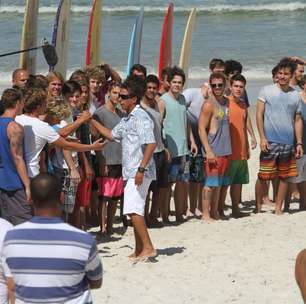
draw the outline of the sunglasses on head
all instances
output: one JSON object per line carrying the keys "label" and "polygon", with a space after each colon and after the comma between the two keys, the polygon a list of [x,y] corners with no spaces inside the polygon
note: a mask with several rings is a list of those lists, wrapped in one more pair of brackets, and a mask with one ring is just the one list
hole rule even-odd
{"label": "sunglasses on head", "polygon": [[218,83],[216,84],[211,84],[211,87],[214,88],[221,88],[225,85],[222,83]]}

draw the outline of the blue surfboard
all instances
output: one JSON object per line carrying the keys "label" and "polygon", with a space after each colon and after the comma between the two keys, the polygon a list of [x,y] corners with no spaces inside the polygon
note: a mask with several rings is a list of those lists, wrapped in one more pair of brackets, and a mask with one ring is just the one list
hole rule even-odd
{"label": "blue surfboard", "polygon": [[131,69],[134,64],[136,64],[140,63],[141,46],[142,34],[144,15],[144,10],[142,7],[141,9],[138,16],[137,17],[133,27],[130,43],[128,56],[127,71],[127,75],[129,75]]}

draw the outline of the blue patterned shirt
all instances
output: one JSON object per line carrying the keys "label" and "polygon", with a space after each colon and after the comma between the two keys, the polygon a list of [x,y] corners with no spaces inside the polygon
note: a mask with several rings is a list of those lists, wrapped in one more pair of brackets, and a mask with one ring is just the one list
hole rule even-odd
{"label": "blue patterned shirt", "polygon": [[[112,130],[112,136],[115,141],[121,141],[122,145],[122,156],[123,176],[124,180],[134,178],[136,174],[144,155],[145,145],[151,143],[155,143],[155,139],[153,131],[154,129],[154,124],[147,113],[138,104],[127,117],[122,118],[118,125]],[[155,180],[156,178],[156,170],[154,161],[152,157],[146,168],[145,177]]]}

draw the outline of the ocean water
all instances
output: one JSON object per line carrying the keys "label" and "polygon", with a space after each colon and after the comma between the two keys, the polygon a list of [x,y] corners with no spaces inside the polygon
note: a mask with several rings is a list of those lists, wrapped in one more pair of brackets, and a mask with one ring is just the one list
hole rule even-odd
{"label": "ocean water", "polygon": [[[188,15],[191,8],[196,7],[198,10],[192,45],[192,55],[190,63],[190,78],[194,80],[204,79],[208,76],[207,66],[211,58],[215,57],[238,60],[244,65],[244,73],[250,81],[270,78],[272,68],[279,59],[285,56],[306,56],[306,37],[305,33],[306,23],[306,0],[295,1],[275,0],[179,0],[174,1],[173,64],[177,63]],[[124,74],[126,67],[130,36],[134,21],[141,6],[145,9],[141,59],[141,63],[147,66],[150,72],[156,72],[158,62],[160,37],[163,18],[169,2],[158,0],[145,0],[141,1],[131,0],[103,0],[102,58]],[[70,33],[69,71],[84,65],[91,0],[72,0],[72,9]],[[19,50],[23,19],[25,0],[0,0],[0,52]],[[40,7],[38,37],[38,44],[45,36],[50,42],[57,6],[59,1],[53,0],[40,0]],[[17,67],[19,56],[0,58],[0,82],[4,83],[10,80],[12,70]],[[40,51],[38,51],[38,72],[46,72],[47,68]]]}

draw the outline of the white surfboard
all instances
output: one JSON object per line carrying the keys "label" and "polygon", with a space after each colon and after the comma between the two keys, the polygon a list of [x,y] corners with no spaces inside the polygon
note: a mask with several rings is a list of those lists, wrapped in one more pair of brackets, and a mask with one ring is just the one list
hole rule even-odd
{"label": "white surfboard", "polygon": [[[26,5],[24,17],[24,21],[21,40],[21,50],[29,48],[36,47],[37,45],[37,28],[39,0],[27,0]],[[36,50],[34,51],[25,52],[20,54],[20,58],[19,67],[27,70],[31,74],[36,74]]]}

